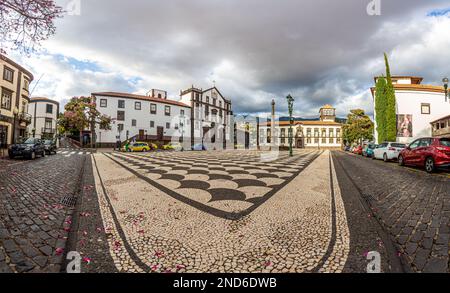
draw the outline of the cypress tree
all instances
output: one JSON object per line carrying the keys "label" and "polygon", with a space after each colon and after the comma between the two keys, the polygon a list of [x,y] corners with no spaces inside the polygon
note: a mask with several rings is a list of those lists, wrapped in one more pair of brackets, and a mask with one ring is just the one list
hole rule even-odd
{"label": "cypress tree", "polygon": [[384,76],[378,78],[376,85],[375,94],[375,104],[376,118],[378,138],[378,143],[382,143],[382,142],[386,141],[386,104],[387,106],[386,99],[386,80]]}
{"label": "cypress tree", "polygon": [[395,91],[392,82],[389,64],[386,52],[384,55],[386,67],[386,109],[385,113],[386,121],[386,141],[396,141],[397,135],[397,125],[396,108],[396,104]]}

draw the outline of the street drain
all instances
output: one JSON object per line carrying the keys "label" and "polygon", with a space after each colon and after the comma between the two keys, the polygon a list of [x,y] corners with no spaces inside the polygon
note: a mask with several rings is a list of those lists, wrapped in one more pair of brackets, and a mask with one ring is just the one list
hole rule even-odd
{"label": "street drain", "polygon": [[74,207],[76,203],[77,198],[73,196],[65,196],[61,198],[60,203],[61,204],[68,207]]}

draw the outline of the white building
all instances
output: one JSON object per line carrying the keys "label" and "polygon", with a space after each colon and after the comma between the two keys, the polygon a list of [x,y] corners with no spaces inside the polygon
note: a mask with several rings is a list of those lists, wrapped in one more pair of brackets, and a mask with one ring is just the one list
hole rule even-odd
{"label": "white building", "polygon": [[[450,112],[450,103],[445,101],[444,87],[440,86],[425,85],[421,84],[424,78],[409,76],[393,76],[392,80],[395,92],[396,100],[397,124],[397,142],[405,143],[409,143],[418,138],[432,135],[432,122],[449,114]],[[378,143],[378,136],[376,120],[376,112],[374,109],[375,137],[376,143]],[[371,89],[375,108],[375,87]],[[377,81],[379,77],[375,77],[375,85]]]}
{"label": "white building", "polygon": [[226,148],[231,146],[226,143],[233,140],[232,125],[232,121],[231,116],[233,115],[231,101],[225,98],[216,87],[214,87],[204,90],[192,86],[191,88],[180,92],[180,101],[185,104],[190,106],[190,120],[191,118],[190,130],[193,135],[191,138],[191,144],[204,143],[205,138],[217,148]]}
{"label": "white building", "polygon": [[96,108],[99,112],[112,118],[112,129],[107,131],[99,129],[96,125],[96,141],[99,146],[104,147],[113,147],[118,140],[122,142],[133,139],[158,142],[165,144],[174,140],[180,140],[184,141],[191,135],[190,119],[191,107],[183,103],[168,99],[166,91],[152,90],[149,96],[114,92],[107,92],[93,93],[92,96],[95,100],[96,104]]}
{"label": "white building", "polygon": [[56,101],[47,98],[41,97],[30,98],[30,102],[28,108],[28,114],[31,115],[31,123],[28,127],[28,134],[33,137],[45,139],[52,139],[56,137],[57,133],[57,122],[59,111],[59,103]]}
{"label": "white building", "polygon": [[[310,148],[333,149],[341,148],[343,143],[342,136],[342,125],[336,121],[336,110],[330,105],[325,105],[320,110],[320,120],[316,120],[294,121],[293,126],[293,147],[298,148]],[[275,125],[275,133],[274,137],[276,138],[275,144],[286,149],[289,145],[289,135],[290,121],[278,121]],[[266,123],[262,123],[260,127],[260,145],[269,145],[271,142],[271,122]]]}

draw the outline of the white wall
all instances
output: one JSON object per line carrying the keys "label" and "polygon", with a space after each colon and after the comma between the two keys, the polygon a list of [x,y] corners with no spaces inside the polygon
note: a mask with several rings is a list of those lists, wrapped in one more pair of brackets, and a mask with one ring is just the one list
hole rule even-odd
{"label": "white wall", "polygon": [[[41,138],[42,132],[42,128],[46,127],[45,120],[46,122],[46,118],[52,119],[51,129],[57,130],[58,107],[58,105],[54,103],[42,101],[31,101],[28,106],[28,112],[32,117],[31,124],[28,126],[27,131],[31,136],[33,128],[36,130],[35,135],[36,138]],[[46,105],[48,104],[53,105],[53,111],[51,114],[46,112]],[[36,107],[36,113],[34,112]],[[36,125],[35,123],[36,120]]]}
{"label": "white wall", "polygon": [[[151,135],[157,135],[157,126],[164,127],[164,136],[181,136],[180,119],[183,120],[180,116],[180,110],[184,109],[185,114],[184,121],[184,137],[190,137],[190,107],[186,107],[158,102],[126,98],[110,97],[97,96],[97,110],[101,113],[117,119],[117,110],[125,111],[125,121],[114,121],[111,126],[112,129],[108,131],[100,130],[98,126],[96,127],[97,143],[115,143],[117,134],[119,136],[118,128],[118,124],[124,124],[124,129],[120,134],[120,141],[126,140],[128,131],[128,139],[139,134],[139,130],[144,130],[144,134]],[[157,104],[157,114],[150,114],[150,104]],[[171,116],[165,116],[165,107],[166,105],[171,107]],[[107,99],[107,108],[100,107],[100,99]],[[125,100],[125,108],[118,108],[118,100]],[[141,110],[135,110],[135,102],[141,102]],[[136,120],[136,126],[132,126],[132,119]],[[150,128],[150,121],[154,121],[154,127]],[[170,123],[170,129],[166,129],[166,123]],[[175,130],[175,124],[178,124],[179,129]]]}
{"label": "white wall", "polygon": [[[439,93],[420,91],[396,90],[396,100],[397,114],[408,114],[412,115],[413,137],[409,138],[398,137],[396,141],[404,143],[409,143],[417,138],[424,137],[428,137],[432,135],[432,127],[429,123],[450,114],[450,103],[445,101],[445,97],[443,93]],[[430,114],[421,114],[421,103],[430,104]],[[375,121],[375,139],[378,144],[378,133],[376,129],[376,118]]]}

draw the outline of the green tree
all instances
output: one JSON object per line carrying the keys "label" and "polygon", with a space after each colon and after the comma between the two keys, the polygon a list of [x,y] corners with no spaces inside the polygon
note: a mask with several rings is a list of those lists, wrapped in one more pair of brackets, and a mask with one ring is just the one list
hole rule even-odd
{"label": "green tree", "polygon": [[387,54],[384,54],[386,69],[386,106],[385,115],[386,123],[385,121],[386,141],[396,141],[397,135],[397,125],[396,106],[396,102],[395,91],[392,82],[389,64]]}
{"label": "green tree", "polygon": [[[111,119],[109,116],[103,115],[96,109],[96,104],[92,97],[73,97],[70,102],[66,104],[64,114],[58,121],[60,126],[64,128],[66,131],[75,132],[79,132],[80,138],[80,144],[82,141],[82,131],[86,129],[90,128],[92,134],[94,134],[96,125],[98,125],[101,130],[111,130]],[[93,147],[95,140],[95,135],[92,135],[91,143],[91,147]]]}
{"label": "green tree", "polygon": [[378,138],[378,142],[382,142],[386,141],[386,104],[387,106],[386,97],[386,80],[384,76],[378,78],[376,85],[375,94],[375,104],[376,118]]}
{"label": "green tree", "polygon": [[373,140],[373,134],[374,124],[369,117],[365,114],[364,110],[360,109],[351,110],[347,117],[347,121],[343,128],[343,132],[344,140],[348,143],[353,143],[355,142],[360,143],[364,140]]}

